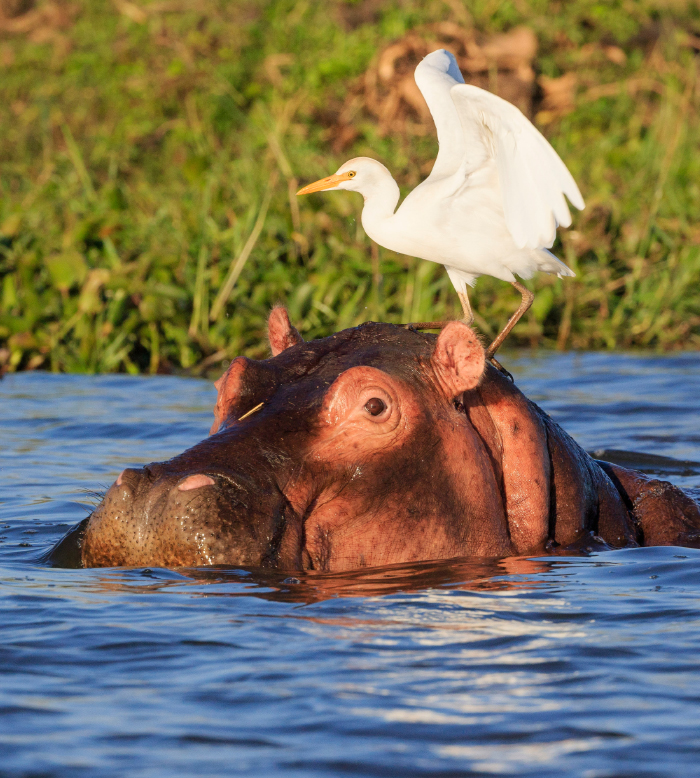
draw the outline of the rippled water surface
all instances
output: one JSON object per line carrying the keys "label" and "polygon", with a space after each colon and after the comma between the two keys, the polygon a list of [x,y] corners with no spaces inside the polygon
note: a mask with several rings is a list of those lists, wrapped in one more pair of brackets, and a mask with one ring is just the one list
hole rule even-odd
{"label": "rippled water surface", "polygon": [[[36,373],[8,376],[0,384],[0,776],[353,776],[700,776],[700,550],[655,548],[599,553],[587,558],[456,562],[292,579],[243,571],[50,570],[35,559],[90,509],[90,491],[109,485],[123,467],[170,457],[202,438],[210,425],[214,393],[209,382],[177,378],[55,376]],[[700,356],[645,357],[586,354],[509,358],[517,383],[589,450],[688,487],[700,487]]]}

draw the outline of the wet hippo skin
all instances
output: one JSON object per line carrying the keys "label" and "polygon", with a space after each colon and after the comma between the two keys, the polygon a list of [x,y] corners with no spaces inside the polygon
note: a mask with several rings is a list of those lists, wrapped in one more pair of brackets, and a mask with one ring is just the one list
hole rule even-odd
{"label": "wet hippo skin", "polygon": [[170,461],[122,472],[94,513],[59,544],[52,559],[69,558],[86,566],[258,566],[288,570],[342,571],[371,566],[469,556],[498,557],[540,554],[581,544],[592,537],[612,548],[646,545],[700,545],[700,512],[695,502],[674,486],[591,458],[556,424],[485,360],[483,347],[471,329],[454,321],[437,336],[373,322],[307,344],[290,324],[285,308],[276,308],[269,318],[269,338],[273,357],[266,360],[235,359],[220,380],[211,436]]}

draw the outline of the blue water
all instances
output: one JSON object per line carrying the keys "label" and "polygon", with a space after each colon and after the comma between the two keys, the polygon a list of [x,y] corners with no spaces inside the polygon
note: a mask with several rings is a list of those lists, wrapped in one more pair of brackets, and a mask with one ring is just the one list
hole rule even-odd
{"label": "blue water", "polygon": [[[350,575],[260,576],[243,571],[53,570],[34,561],[71,525],[86,516],[94,499],[87,492],[108,485],[122,468],[172,456],[206,435],[215,394],[208,382],[191,379],[33,375],[10,375],[0,382],[0,776],[124,776],[144,778],[183,776],[586,776],[700,776],[700,550],[656,548],[597,553],[587,558],[488,561],[474,560],[372,570]],[[519,385],[585,446],[688,487],[700,487],[700,356],[655,357],[584,354],[508,358]]]}

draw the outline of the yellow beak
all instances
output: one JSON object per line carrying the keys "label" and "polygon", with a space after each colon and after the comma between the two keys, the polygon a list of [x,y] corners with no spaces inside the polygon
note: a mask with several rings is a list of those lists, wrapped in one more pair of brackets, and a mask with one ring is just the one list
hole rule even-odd
{"label": "yellow beak", "polygon": [[335,174],[312,183],[304,187],[297,192],[297,196],[325,190],[335,187],[340,183],[353,177],[349,173]]}

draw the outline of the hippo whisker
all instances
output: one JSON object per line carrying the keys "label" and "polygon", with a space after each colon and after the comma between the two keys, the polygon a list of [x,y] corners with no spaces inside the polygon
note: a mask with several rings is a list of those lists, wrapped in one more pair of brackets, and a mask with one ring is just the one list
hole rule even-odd
{"label": "hippo whisker", "polygon": [[89,514],[103,501],[108,490],[109,486],[101,484],[98,489],[82,488],[78,490],[88,498]]}

